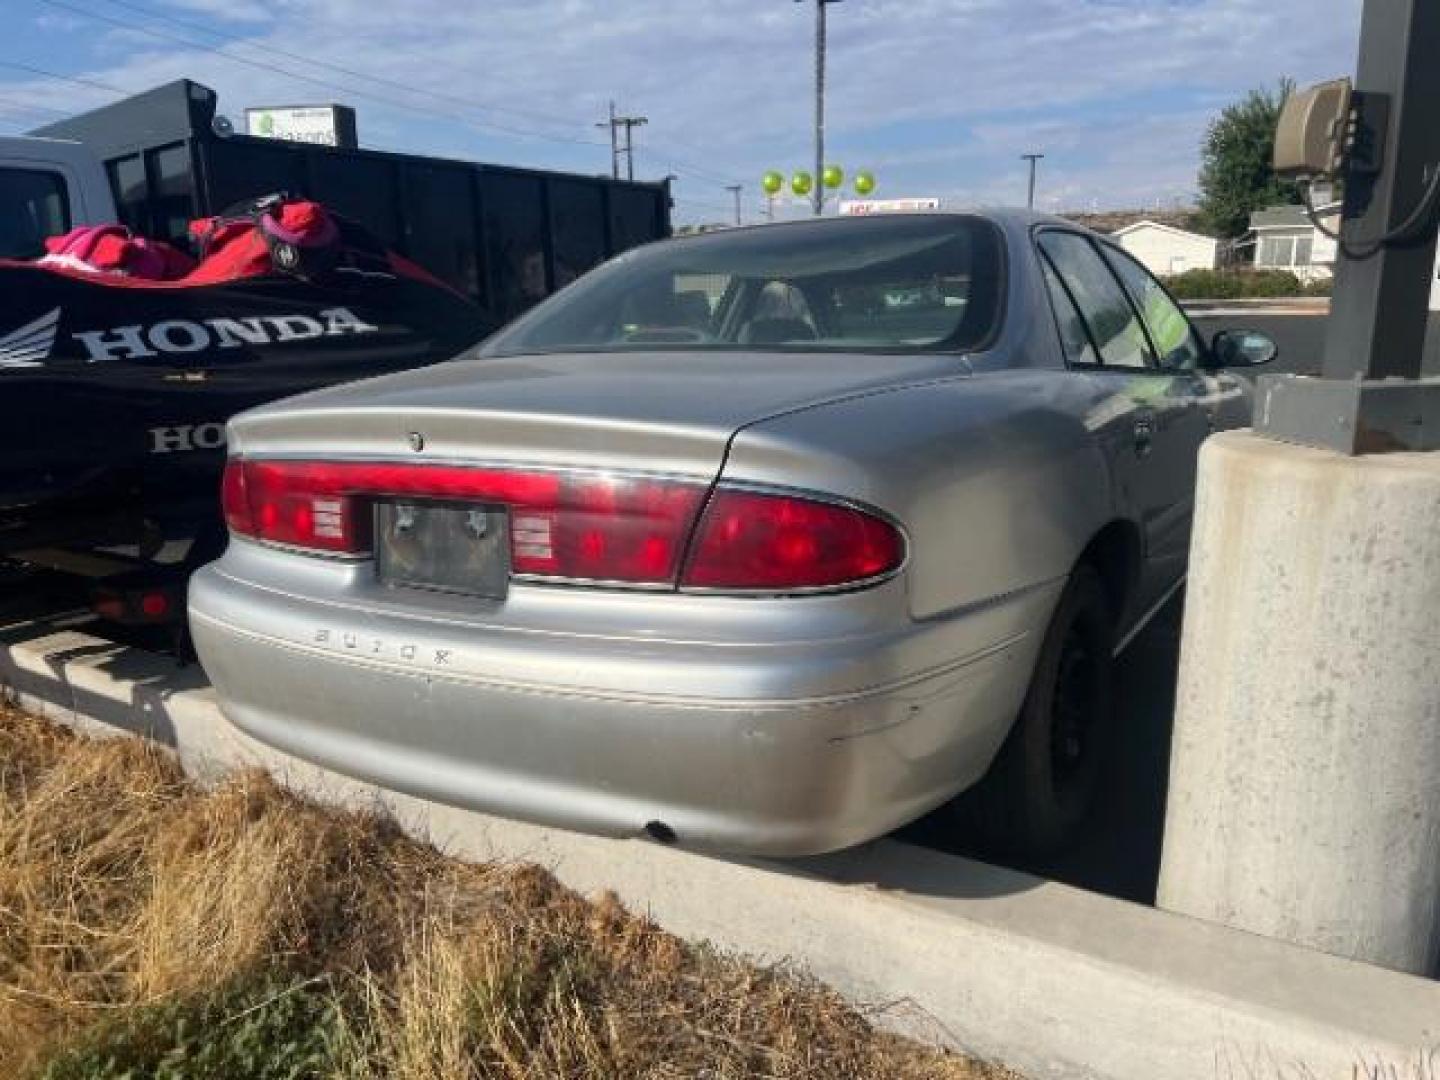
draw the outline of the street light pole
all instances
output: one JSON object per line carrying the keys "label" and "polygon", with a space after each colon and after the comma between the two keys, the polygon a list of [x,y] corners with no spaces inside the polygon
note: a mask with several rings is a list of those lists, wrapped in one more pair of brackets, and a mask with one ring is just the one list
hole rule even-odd
{"label": "street light pole", "polygon": [[1028,208],[1033,209],[1035,204],[1035,196],[1038,161],[1046,156],[1042,153],[1029,153],[1021,155],[1021,159],[1029,162],[1029,179],[1027,203]]}
{"label": "street light pole", "polygon": [[617,136],[617,130],[618,126],[615,105],[612,99],[609,103],[609,113],[608,120],[597,122],[594,126],[608,129],[610,142],[612,173],[612,178],[619,180],[619,158]]}
{"label": "street light pole", "polygon": [[743,189],[743,185],[738,184],[726,185],[726,190],[732,194],[734,199],[735,219],[735,225],[739,227],[742,223],[741,202],[741,194]]}
{"label": "street light pole", "polygon": [[815,161],[813,179],[812,205],[815,216],[823,214],[824,196],[823,172],[824,168],[824,109],[827,27],[826,6],[840,0],[815,0],[816,8],[814,142]]}

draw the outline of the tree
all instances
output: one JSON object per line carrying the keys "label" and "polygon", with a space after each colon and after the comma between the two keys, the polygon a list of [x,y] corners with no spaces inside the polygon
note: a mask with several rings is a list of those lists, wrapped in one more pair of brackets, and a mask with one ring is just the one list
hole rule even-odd
{"label": "tree", "polygon": [[1300,197],[1296,184],[1277,178],[1272,167],[1274,138],[1281,107],[1294,88],[1294,80],[1282,79],[1276,90],[1254,89],[1241,101],[1227,107],[1208,127],[1202,150],[1199,210],[1204,224],[1222,238],[1240,237],[1248,228],[1250,212],[1270,206],[1297,203]]}

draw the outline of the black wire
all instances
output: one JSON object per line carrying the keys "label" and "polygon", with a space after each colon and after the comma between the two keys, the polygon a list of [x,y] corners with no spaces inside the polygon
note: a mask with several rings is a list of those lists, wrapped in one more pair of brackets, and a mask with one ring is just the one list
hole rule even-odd
{"label": "black wire", "polygon": [[[38,0],[43,3],[159,39],[179,43],[213,53],[229,60],[290,77],[315,85],[348,93],[415,114],[458,120],[471,126],[521,137],[592,147],[607,147],[605,142],[518,128],[487,120],[474,120],[450,111],[443,112],[418,107],[381,97],[353,87],[313,77],[268,63],[232,53],[201,41],[159,31],[72,5],[64,0]],[[243,37],[209,29],[192,21],[179,19],[124,0],[107,0],[111,4],[150,18],[227,42],[267,51],[298,62],[324,68],[440,101],[452,102],[476,112],[502,112],[568,127],[568,120],[531,111],[497,106],[472,104],[460,97],[435,92],[311,57],[307,57],[272,46],[254,44]],[[652,143],[651,155],[678,172],[728,185],[735,179],[707,171],[685,160],[654,152],[656,148]],[[17,68],[119,93],[125,92],[97,82],[13,64]]]}
{"label": "black wire", "polygon": [[[572,126],[571,120],[527,110],[470,101],[455,95],[445,94],[323,60],[288,51],[271,44],[259,45],[242,35],[230,34],[211,29],[193,21],[174,17],[125,0],[107,0],[112,5],[127,9],[148,18],[209,36],[220,40],[261,50],[305,64],[326,69],[412,94],[455,105],[476,112],[508,113],[525,119],[566,127]],[[605,146],[609,144],[583,139],[585,145]]]}
{"label": "black wire", "polygon": [[378,103],[386,107],[425,116],[447,118],[477,129],[495,131],[521,137],[591,146],[606,145],[590,140],[583,140],[516,128],[493,122],[476,120],[459,114],[422,108],[392,100],[358,88],[314,77],[276,65],[234,54],[219,47],[110,16],[60,0],[39,0],[44,4],[161,40],[177,43],[214,54],[233,62],[268,71],[331,90],[337,90]]}
{"label": "black wire", "polygon": [[72,83],[101,90],[123,96],[128,92],[113,85],[82,77],[57,72],[27,64],[13,61],[0,61],[0,66],[26,72],[31,74]]}
{"label": "black wire", "polygon": [[1337,247],[1346,257],[1356,261],[1368,260],[1389,245],[1409,239],[1432,219],[1440,205],[1440,167],[1431,166],[1429,179],[1425,190],[1414,209],[1400,225],[1373,241],[1363,250],[1355,247],[1344,240],[1340,232],[1332,230],[1322,223],[1313,204],[1311,183],[1305,184],[1302,193],[1302,204],[1309,222],[1322,235],[1337,243]]}
{"label": "black wire", "polygon": [[6,110],[13,114],[18,113],[22,114],[27,113],[42,117],[47,115],[59,118],[67,118],[69,114],[49,107],[25,103],[14,99],[0,98],[0,110]]}

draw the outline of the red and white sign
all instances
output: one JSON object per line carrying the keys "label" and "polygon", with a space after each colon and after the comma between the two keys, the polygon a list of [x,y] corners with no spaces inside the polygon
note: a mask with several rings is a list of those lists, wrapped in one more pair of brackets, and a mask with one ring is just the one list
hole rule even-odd
{"label": "red and white sign", "polygon": [[838,209],[839,214],[846,216],[858,216],[881,213],[900,212],[931,211],[940,209],[941,203],[940,199],[935,197],[906,198],[840,201]]}

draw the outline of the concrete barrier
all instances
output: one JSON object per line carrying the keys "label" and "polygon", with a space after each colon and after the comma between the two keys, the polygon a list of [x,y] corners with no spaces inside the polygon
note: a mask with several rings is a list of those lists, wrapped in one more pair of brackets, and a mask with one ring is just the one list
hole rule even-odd
{"label": "concrete barrier", "polygon": [[1440,622],[1440,453],[1393,453],[1353,456],[1275,442],[1244,430],[1213,436],[1201,452],[1160,893],[1164,908],[1415,974],[1434,974],[1440,939],[1440,686],[1435,664]]}
{"label": "concrete barrier", "polygon": [[673,932],[768,961],[786,959],[800,964],[894,1030],[1009,1064],[1032,1077],[1111,1077],[1126,1080],[1292,1076],[1351,1078],[1357,1065],[1394,1063],[1402,1074],[1440,1040],[1440,985],[1194,920],[1093,895],[1022,874],[888,841],[829,856],[783,864],[719,860],[639,841],[614,841],[515,823],[390,794],[278,754],[244,737],[223,720],[199,670],[107,643],[70,624],[36,621],[0,629],[0,677],[25,705],[93,733],[135,732],[174,747],[192,772],[209,777],[240,766],[264,766],[297,791],[325,801],[381,806],[410,830],[463,858],[535,861],[584,894],[608,889]]}

